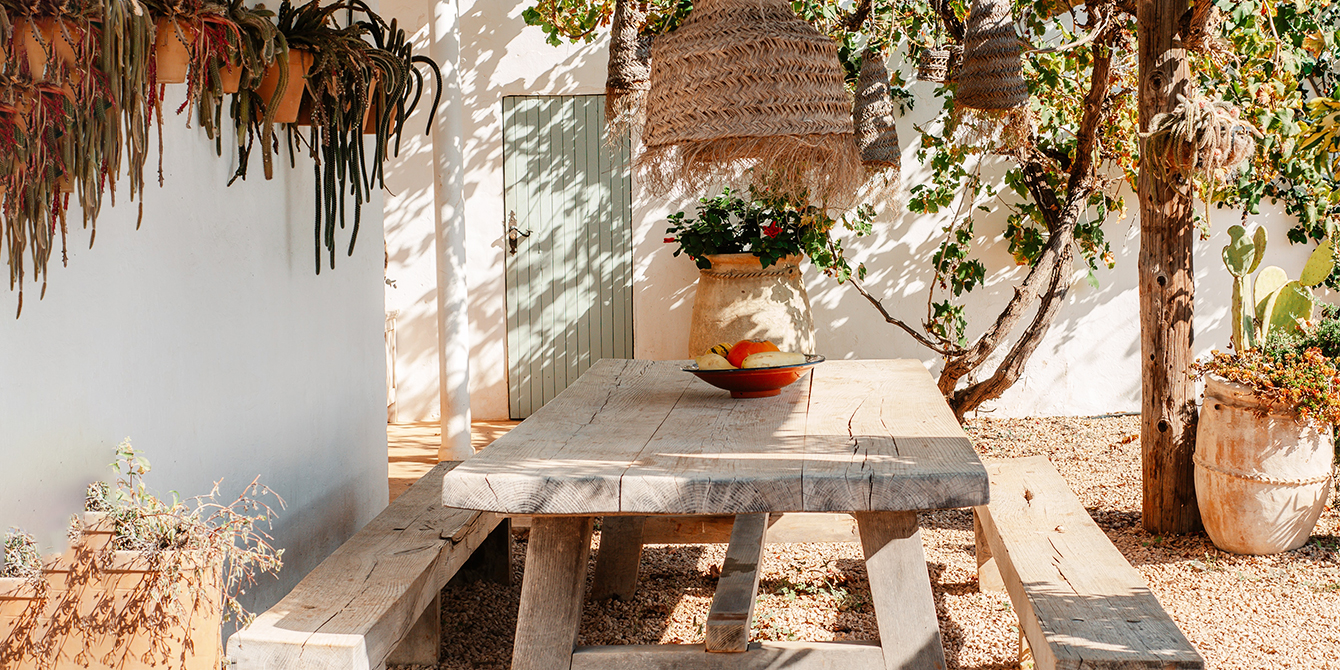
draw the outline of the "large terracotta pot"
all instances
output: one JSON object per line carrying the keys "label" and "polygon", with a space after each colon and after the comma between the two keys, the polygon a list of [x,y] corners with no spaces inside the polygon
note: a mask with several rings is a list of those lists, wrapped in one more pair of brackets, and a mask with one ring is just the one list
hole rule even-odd
{"label": "large terracotta pot", "polygon": [[1298,420],[1292,411],[1269,410],[1250,388],[1212,375],[1207,377],[1204,404],[1201,411],[1194,459],[1197,499],[1206,532],[1217,547],[1237,554],[1271,554],[1295,549],[1306,543],[1328,499],[1334,450],[1331,433]]}
{"label": "large terracotta pot", "polygon": [[762,268],[760,260],[751,254],[718,254],[706,256],[713,265],[710,269],[701,270],[693,309],[688,356],[693,357],[703,354],[713,345],[721,342],[732,343],[745,339],[768,339],[784,351],[816,353],[811,309],[799,267],[800,255],[785,257],[766,269]]}

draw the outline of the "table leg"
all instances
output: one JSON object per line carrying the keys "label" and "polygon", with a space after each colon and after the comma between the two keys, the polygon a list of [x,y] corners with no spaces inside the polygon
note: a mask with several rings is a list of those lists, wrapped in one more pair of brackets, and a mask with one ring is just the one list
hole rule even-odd
{"label": "table leg", "polygon": [[915,512],[872,512],[855,514],[861,537],[885,662],[886,670],[943,670],[946,666],[933,597]]}
{"label": "table leg", "polygon": [[593,527],[593,517],[557,517],[535,516],[531,526],[520,600],[512,663],[513,670],[569,670],[579,627],[585,590],[585,579]]}
{"label": "table leg", "polygon": [[643,527],[646,517],[638,516],[607,516],[602,519],[601,541],[589,596],[594,600],[601,600],[612,597],[629,603],[634,597],[642,548]]}

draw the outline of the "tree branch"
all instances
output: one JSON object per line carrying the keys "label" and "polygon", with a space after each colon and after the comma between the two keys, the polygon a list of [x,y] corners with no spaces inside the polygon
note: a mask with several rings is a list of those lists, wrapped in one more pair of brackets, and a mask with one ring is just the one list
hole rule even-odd
{"label": "tree branch", "polygon": [[1110,90],[1112,57],[1111,50],[1103,45],[1095,45],[1093,49],[1093,66],[1090,82],[1090,88],[1084,99],[1084,111],[1077,137],[1074,161],[1070,169],[1067,191],[1072,194],[1081,189],[1083,184],[1093,179],[1093,157],[1098,137],[1097,131],[1103,119],[1104,103]]}
{"label": "tree branch", "polygon": [[965,32],[965,27],[963,23],[954,12],[948,0],[932,0],[932,4],[953,41],[962,44]]}
{"label": "tree branch", "polygon": [[876,308],[887,322],[902,329],[924,346],[942,356],[947,357],[961,354],[961,349],[948,349],[929,339],[904,322],[889,314],[880,300],[871,295],[855,277],[849,277],[848,282]]}
{"label": "tree branch", "polygon": [[858,32],[869,16],[872,8],[872,0],[862,0],[857,8],[844,24],[844,27],[847,32]]}

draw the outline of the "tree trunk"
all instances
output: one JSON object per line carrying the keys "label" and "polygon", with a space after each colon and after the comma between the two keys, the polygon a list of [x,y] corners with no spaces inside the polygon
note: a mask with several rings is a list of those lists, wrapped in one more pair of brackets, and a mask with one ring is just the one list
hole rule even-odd
{"label": "tree trunk", "polygon": [[[1152,533],[1185,533],[1197,529],[1200,523],[1194,488],[1192,457],[1196,426],[1195,387],[1190,375],[1194,287],[1192,267],[1193,224],[1192,201],[1172,183],[1155,179],[1143,160],[1137,188],[1141,207],[1139,277],[1141,318],[1142,386],[1141,438],[1143,470],[1143,528]],[[1178,94],[1186,92],[1189,74],[1184,49],[1173,40],[1181,17],[1187,8],[1187,0],[1138,0],[1139,108],[1141,130],[1147,130],[1154,115],[1175,108]]]}

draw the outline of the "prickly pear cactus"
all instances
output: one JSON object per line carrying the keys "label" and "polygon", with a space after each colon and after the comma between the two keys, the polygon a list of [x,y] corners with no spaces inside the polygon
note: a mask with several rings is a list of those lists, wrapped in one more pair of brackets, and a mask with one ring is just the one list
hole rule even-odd
{"label": "prickly pear cactus", "polygon": [[1222,255],[1225,266],[1234,278],[1231,313],[1233,317],[1232,342],[1235,352],[1241,353],[1256,345],[1255,338],[1256,332],[1254,314],[1255,301],[1249,302],[1248,296],[1252,296],[1251,285],[1251,274],[1259,265],[1264,255],[1267,239],[1266,230],[1259,227],[1252,239],[1248,240],[1245,228],[1240,225],[1234,225],[1227,230],[1231,241],[1223,248]]}

